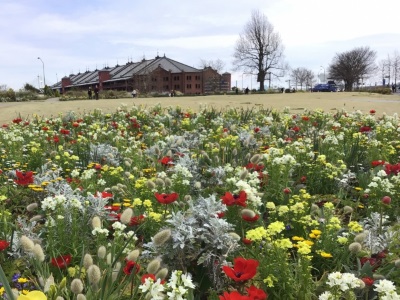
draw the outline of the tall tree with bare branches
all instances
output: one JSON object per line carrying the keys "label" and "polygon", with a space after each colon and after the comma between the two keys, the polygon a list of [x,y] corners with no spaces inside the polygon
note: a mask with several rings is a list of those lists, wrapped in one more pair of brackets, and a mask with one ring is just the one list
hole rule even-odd
{"label": "tall tree with bare branches", "polygon": [[375,62],[376,58],[376,52],[372,50],[367,46],[365,47],[358,47],[346,52],[336,54],[328,68],[329,77],[336,80],[343,80],[345,84],[345,91],[352,91],[354,84],[374,73],[378,69]]}
{"label": "tall tree with bare branches", "polygon": [[298,67],[300,68],[292,69],[290,75],[292,81],[296,83],[296,89],[299,84],[302,91],[303,88],[303,85],[307,86],[311,86],[312,81],[314,77],[312,70],[307,69],[303,67]]}
{"label": "tall tree with bare branches", "polygon": [[273,26],[268,20],[266,16],[257,10],[252,12],[250,21],[245,25],[243,33],[241,33],[236,43],[233,57],[234,57],[233,65],[235,66],[235,70],[242,70],[246,73],[249,73],[257,75],[257,80],[260,84],[260,90],[264,90],[264,83],[269,74],[274,77],[282,77],[287,69],[288,68],[284,60],[284,47],[279,33],[275,32]]}

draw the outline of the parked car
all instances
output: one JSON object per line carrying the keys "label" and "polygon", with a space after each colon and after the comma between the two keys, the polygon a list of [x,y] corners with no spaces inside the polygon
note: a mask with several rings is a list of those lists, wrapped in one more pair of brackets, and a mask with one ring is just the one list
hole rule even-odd
{"label": "parked car", "polygon": [[336,85],[328,84],[316,84],[312,89],[313,92],[337,92],[337,87]]}

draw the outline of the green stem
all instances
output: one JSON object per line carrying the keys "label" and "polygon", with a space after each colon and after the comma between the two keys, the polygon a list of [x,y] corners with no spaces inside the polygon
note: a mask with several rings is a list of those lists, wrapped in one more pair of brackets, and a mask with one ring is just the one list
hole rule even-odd
{"label": "green stem", "polygon": [[4,289],[5,288],[7,295],[7,297],[11,300],[15,300],[15,299],[14,295],[10,286],[7,278],[0,264],[0,280],[3,285]]}

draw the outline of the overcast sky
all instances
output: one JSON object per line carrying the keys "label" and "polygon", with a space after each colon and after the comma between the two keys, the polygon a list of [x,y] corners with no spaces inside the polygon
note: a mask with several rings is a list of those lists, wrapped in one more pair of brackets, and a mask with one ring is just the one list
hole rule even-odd
{"label": "overcast sky", "polygon": [[[378,61],[400,50],[400,0],[373,1],[369,0],[218,0],[187,1],[183,0],[56,0],[0,0],[0,84],[19,90],[26,82],[36,86],[43,85],[43,63],[46,85],[52,85],[66,75],[128,62],[152,58],[159,54],[194,67],[200,67],[200,61],[221,59],[225,64],[225,71],[232,73],[232,85],[257,87],[256,77],[232,71],[234,46],[245,25],[250,19],[252,10],[261,10],[281,36],[285,51],[286,60],[292,68],[303,67],[313,70],[316,75],[326,69],[336,53],[347,51],[359,46],[368,46],[377,52]],[[283,81],[277,85],[288,84]]]}

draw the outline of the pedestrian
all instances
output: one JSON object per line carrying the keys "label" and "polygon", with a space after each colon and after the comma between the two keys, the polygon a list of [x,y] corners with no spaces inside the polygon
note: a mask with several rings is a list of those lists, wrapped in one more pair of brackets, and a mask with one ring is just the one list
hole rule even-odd
{"label": "pedestrian", "polygon": [[245,93],[246,94],[250,93],[249,92],[248,86],[247,88],[246,86]]}
{"label": "pedestrian", "polygon": [[94,89],[95,97],[96,100],[100,99],[99,98],[99,89],[97,85],[96,85]]}
{"label": "pedestrian", "polygon": [[395,93],[396,91],[396,86],[393,82],[392,84],[392,93]]}
{"label": "pedestrian", "polygon": [[91,86],[89,86],[88,91],[88,99],[92,99],[92,90]]}
{"label": "pedestrian", "polygon": [[137,94],[137,92],[135,88],[132,92],[132,97],[135,98],[136,98]]}
{"label": "pedestrian", "polygon": [[237,96],[238,94],[238,88],[236,86],[235,90]]}

